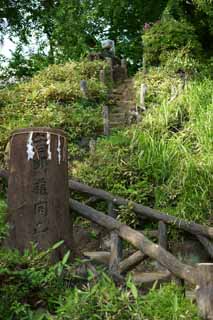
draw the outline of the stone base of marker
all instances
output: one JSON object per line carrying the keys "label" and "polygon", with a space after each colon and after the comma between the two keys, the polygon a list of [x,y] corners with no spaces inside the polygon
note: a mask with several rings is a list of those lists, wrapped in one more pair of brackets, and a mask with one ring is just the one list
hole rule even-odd
{"label": "stone base of marker", "polygon": [[36,244],[38,250],[45,250],[49,248],[59,241],[63,240],[64,244],[53,253],[52,260],[56,261],[62,257],[69,250],[74,251],[72,220],[69,210],[68,168],[67,163],[67,144],[64,132],[60,129],[40,128],[32,128],[20,129],[13,132],[10,139],[9,179],[8,186],[8,208],[9,236],[5,243],[10,247],[16,248],[21,252],[31,247],[31,243]]}

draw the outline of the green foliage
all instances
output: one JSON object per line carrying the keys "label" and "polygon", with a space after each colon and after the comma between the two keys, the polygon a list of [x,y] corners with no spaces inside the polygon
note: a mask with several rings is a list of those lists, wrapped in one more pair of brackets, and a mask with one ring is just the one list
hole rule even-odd
{"label": "green foliage", "polygon": [[9,81],[12,76],[16,79],[21,79],[29,77],[31,77],[37,72],[42,69],[43,69],[48,66],[48,57],[43,53],[31,53],[31,54],[27,56],[23,54],[23,49],[21,45],[17,45],[16,49],[12,54],[12,56],[9,61],[8,64],[3,67],[1,71],[0,76],[4,82]]}
{"label": "green foliage", "polygon": [[173,284],[162,287],[158,290],[151,290],[147,295],[142,296],[131,280],[127,280],[127,289],[124,290],[116,287],[112,281],[107,276],[103,274],[102,279],[96,284],[83,290],[76,288],[71,291],[67,296],[65,300],[63,299],[60,306],[57,311],[57,320],[63,320],[70,319],[71,314],[73,320],[90,319],[97,319],[110,320],[114,319],[119,320],[132,319],[141,319],[158,320],[162,319],[167,320],[189,319],[198,320],[197,312],[195,306],[189,301],[184,299],[179,289]]}
{"label": "green foliage", "polygon": [[67,265],[67,261],[69,252],[64,256],[63,260],[54,265],[49,266],[49,257],[51,253],[60,243],[46,251],[38,253],[34,246],[21,257],[17,251],[11,251],[0,250],[0,274],[1,286],[0,290],[1,298],[1,302],[0,309],[1,313],[0,318],[5,320],[14,319],[32,320],[41,319],[52,319],[63,320],[72,318],[73,320],[88,319],[104,319],[108,320],[140,319],[158,320],[163,319],[167,320],[189,319],[198,320],[197,311],[195,306],[191,302],[184,298],[180,288],[173,284],[167,285],[162,287],[158,290],[153,289],[146,295],[142,295],[139,289],[135,286],[130,277],[127,280],[125,288],[116,287],[114,283],[106,274],[101,273],[101,280],[95,280],[94,275],[88,273],[88,281],[87,285],[80,284],[65,290],[63,279],[65,274],[64,272],[69,273],[71,283],[74,283],[75,277],[75,264],[71,267]]}
{"label": "green foliage", "polygon": [[[211,42],[213,34],[213,4],[212,0],[193,0],[193,2],[196,8],[198,17],[195,18],[197,18],[195,22],[196,22],[198,26],[201,31],[201,36],[203,36],[203,40],[205,48],[208,50],[208,46],[212,51],[212,46]],[[200,21],[197,22],[197,21],[200,17]],[[209,39],[210,43],[207,43]]]}
{"label": "green foliage", "polygon": [[148,65],[158,65],[163,59],[165,52],[167,52],[183,48],[187,49],[188,54],[195,55],[199,55],[201,51],[201,46],[196,35],[194,27],[184,20],[180,21],[174,20],[176,19],[164,19],[155,23],[155,24],[147,28],[144,33],[142,37],[144,49],[144,56],[145,60]]}
{"label": "green foliage", "polygon": [[0,245],[1,243],[1,242],[5,237],[7,234],[8,230],[8,226],[6,222],[6,213],[7,207],[5,201],[0,198]]}
{"label": "green foliage", "polygon": [[213,26],[213,8],[211,0],[194,0],[190,1],[178,0],[169,0],[165,9],[162,16],[164,18],[173,18],[179,21],[185,20],[189,22],[193,27],[197,36],[198,36],[200,42],[204,50],[204,54],[208,56],[212,56]]}
{"label": "green foliage", "polygon": [[[10,134],[12,130],[22,127],[43,126],[55,127],[60,128],[65,130],[68,136],[69,148],[72,157],[83,154],[78,146],[82,138],[88,138],[95,137],[102,134],[102,104],[106,97],[108,87],[99,81],[99,71],[103,68],[107,68],[103,62],[91,62],[83,61],[79,63],[73,62],[62,65],[53,65],[34,76],[30,81],[8,88],[0,90],[0,106],[1,110],[0,121],[0,162],[3,162],[4,150]],[[80,90],[80,80],[87,80],[88,93],[86,99]]]}
{"label": "green foliage", "polygon": [[[157,208],[186,219],[191,220],[210,222],[212,208],[211,203],[211,187],[213,183],[213,166],[211,133],[212,129],[212,80],[207,79],[203,80],[191,81],[184,90],[178,88],[179,82],[178,76],[173,78],[168,77],[160,68],[157,73],[155,69],[147,76],[149,80],[147,104],[149,108],[144,115],[140,125],[115,133],[108,140],[100,139],[95,152],[79,169],[75,174],[83,180],[89,183],[148,206]],[[131,208],[121,218],[125,221],[135,224],[135,218],[129,215]],[[178,95],[171,101],[171,88],[174,84],[177,88]],[[136,78],[136,85],[141,86],[142,79],[139,74]]]}
{"label": "green foliage", "polygon": [[51,253],[63,243],[58,243],[46,251],[39,253],[33,245],[31,250],[26,250],[23,256],[22,256],[16,251],[0,249],[0,279],[1,283],[0,292],[1,299],[0,312],[0,318],[5,320],[14,319],[34,319],[33,314],[34,314],[33,310],[39,308],[45,308],[52,312],[55,310],[58,305],[57,299],[64,291],[64,287],[60,276],[66,265],[69,252],[66,254],[63,260],[54,265],[50,265],[49,260]]}
{"label": "green foliage", "polygon": [[21,39],[22,43],[29,44],[32,37],[36,39],[40,47],[43,37],[46,42],[46,47],[48,54],[48,62],[53,63],[59,61],[66,61],[70,59],[79,59],[87,54],[90,49],[100,45],[100,39],[112,38],[116,43],[116,52],[135,64],[130,67],[134,69],[141,65],[142,57],[142,47],[140,39],[140,35],[143,29],[143,24],[147,21],[155,21],[160,18],[161,14],[166,6],[167,0],[136,0],[132,2],[125,0],[120,1],[112,0],[105,2],[96,0],[92,1],[66,0],[51,0],[47,1],[21,0],[15,2],[11,0],[7,1],[3,0],[3,7],[0,13],[0,31],[3,30],[4,20],[7,21],[8,26],[7,30],[11,36],[17,36]]}

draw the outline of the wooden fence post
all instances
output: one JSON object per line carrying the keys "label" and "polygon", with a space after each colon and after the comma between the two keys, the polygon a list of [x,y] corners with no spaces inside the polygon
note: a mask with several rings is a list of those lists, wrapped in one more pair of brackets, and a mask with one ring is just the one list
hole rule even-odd
{"label": "wooden fence post", "polygon": [[158,242],[160,246],[164,248],[166,251],[167,249],[167,228],[166,224],[162,221],[159,221],[158,226],[158,236],[159,242]]}
{"label": "wooden fence post", "polygon": [[125,59],[121,59],[121,66],[123,70],[124,78],[125,80],[127,77],[127,67],[126,60]]}
{"label": "wooden fence post", "polygon": [[199,263],[198,265],[197,263],[198,275],[198,285],[196,289],[196,298],[200,314],[205,320],[213,320],[213,263]]}
{"label": "wooden fence post", "polygon": [[[119,268],[119,264],[122,258],[122,241],[118,235],[115,231],[113,231],[110,233],[111,243],[111,253],[109,263],[109,269],[112,273],[117,274],[121,273],[120,272]],[[114,206],[112,202],[108,202],[108,215],[114,218],[116,218],[116,214]]]}
{"label": "wooden fence post", "polygon": [[106,60],[108,64],[110,67],[110,76],[112,83],[114,81],[113,68],[113,63],[112,58],[108,57],[106,57]]}
{"label": "wooden fence post", "polygon": [[[167,228],[166,224],[162,221],[159,221],[158,226],[158,244],[163,248],[166,250],[167,250]],[[159,268],[165,270],[165,269],[159,262],[158,264]]]}

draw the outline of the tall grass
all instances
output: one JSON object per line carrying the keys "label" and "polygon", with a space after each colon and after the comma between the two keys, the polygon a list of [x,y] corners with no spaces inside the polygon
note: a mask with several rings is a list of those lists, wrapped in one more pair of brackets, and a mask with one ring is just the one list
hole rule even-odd
{"label": "tall grass", "polygon": [[167,93],[161,94],[161,103],[157,106],[148,108],[140,124],[136,126],[113,135],[110,139],[100,141],[96,152],[81,168],[78,174],[86,181],[150,206],[161,209],[178,216],[190,220],[211,222],[212,208],[213,162],[212,126],[213,115],[212,80],[206,79],[198,81],[191,81],[175,100],[169,101]]}
{"label": "tall grass", "polygon": [[89,319],[114,320],[166,320],[173,320],[188,319],[199,320],[196,308],[191,302],[185,299],[181,293],[180,289],[173,284],[167,285],[162,287],[158,290],[151,290],[147,295],[143,296],[137,289],[131,281],[126,282],[129,288],[124,290],[116,287],[104,274],[102,280],[93,286],[89,286],[83,289],[84,290],[76,288],[68,293],[66,299],[61,301],[61,305],[57,311],[57,320],[69,320],[71,315],[73,320]]}

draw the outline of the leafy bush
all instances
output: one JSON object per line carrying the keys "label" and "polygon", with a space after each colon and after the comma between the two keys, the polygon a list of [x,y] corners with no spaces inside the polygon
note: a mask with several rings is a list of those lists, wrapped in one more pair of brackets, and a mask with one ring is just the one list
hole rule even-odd
{"label": "leafy bush", "polygon": [[201,52],[201,46],[195,33],[194,27],[185,21],[178,21],[174,19],[170,18],[171,19],[164,19],[155,23],[155,24],[151,26],[146,28],[142,37],[144,49],[144,56],[145,60],[148,65],[158,65],[161,61],[165,60],[164,54],[170,51],[177,50],[177,49],[186,48],[189,53],[193,56],[198,56]]}

